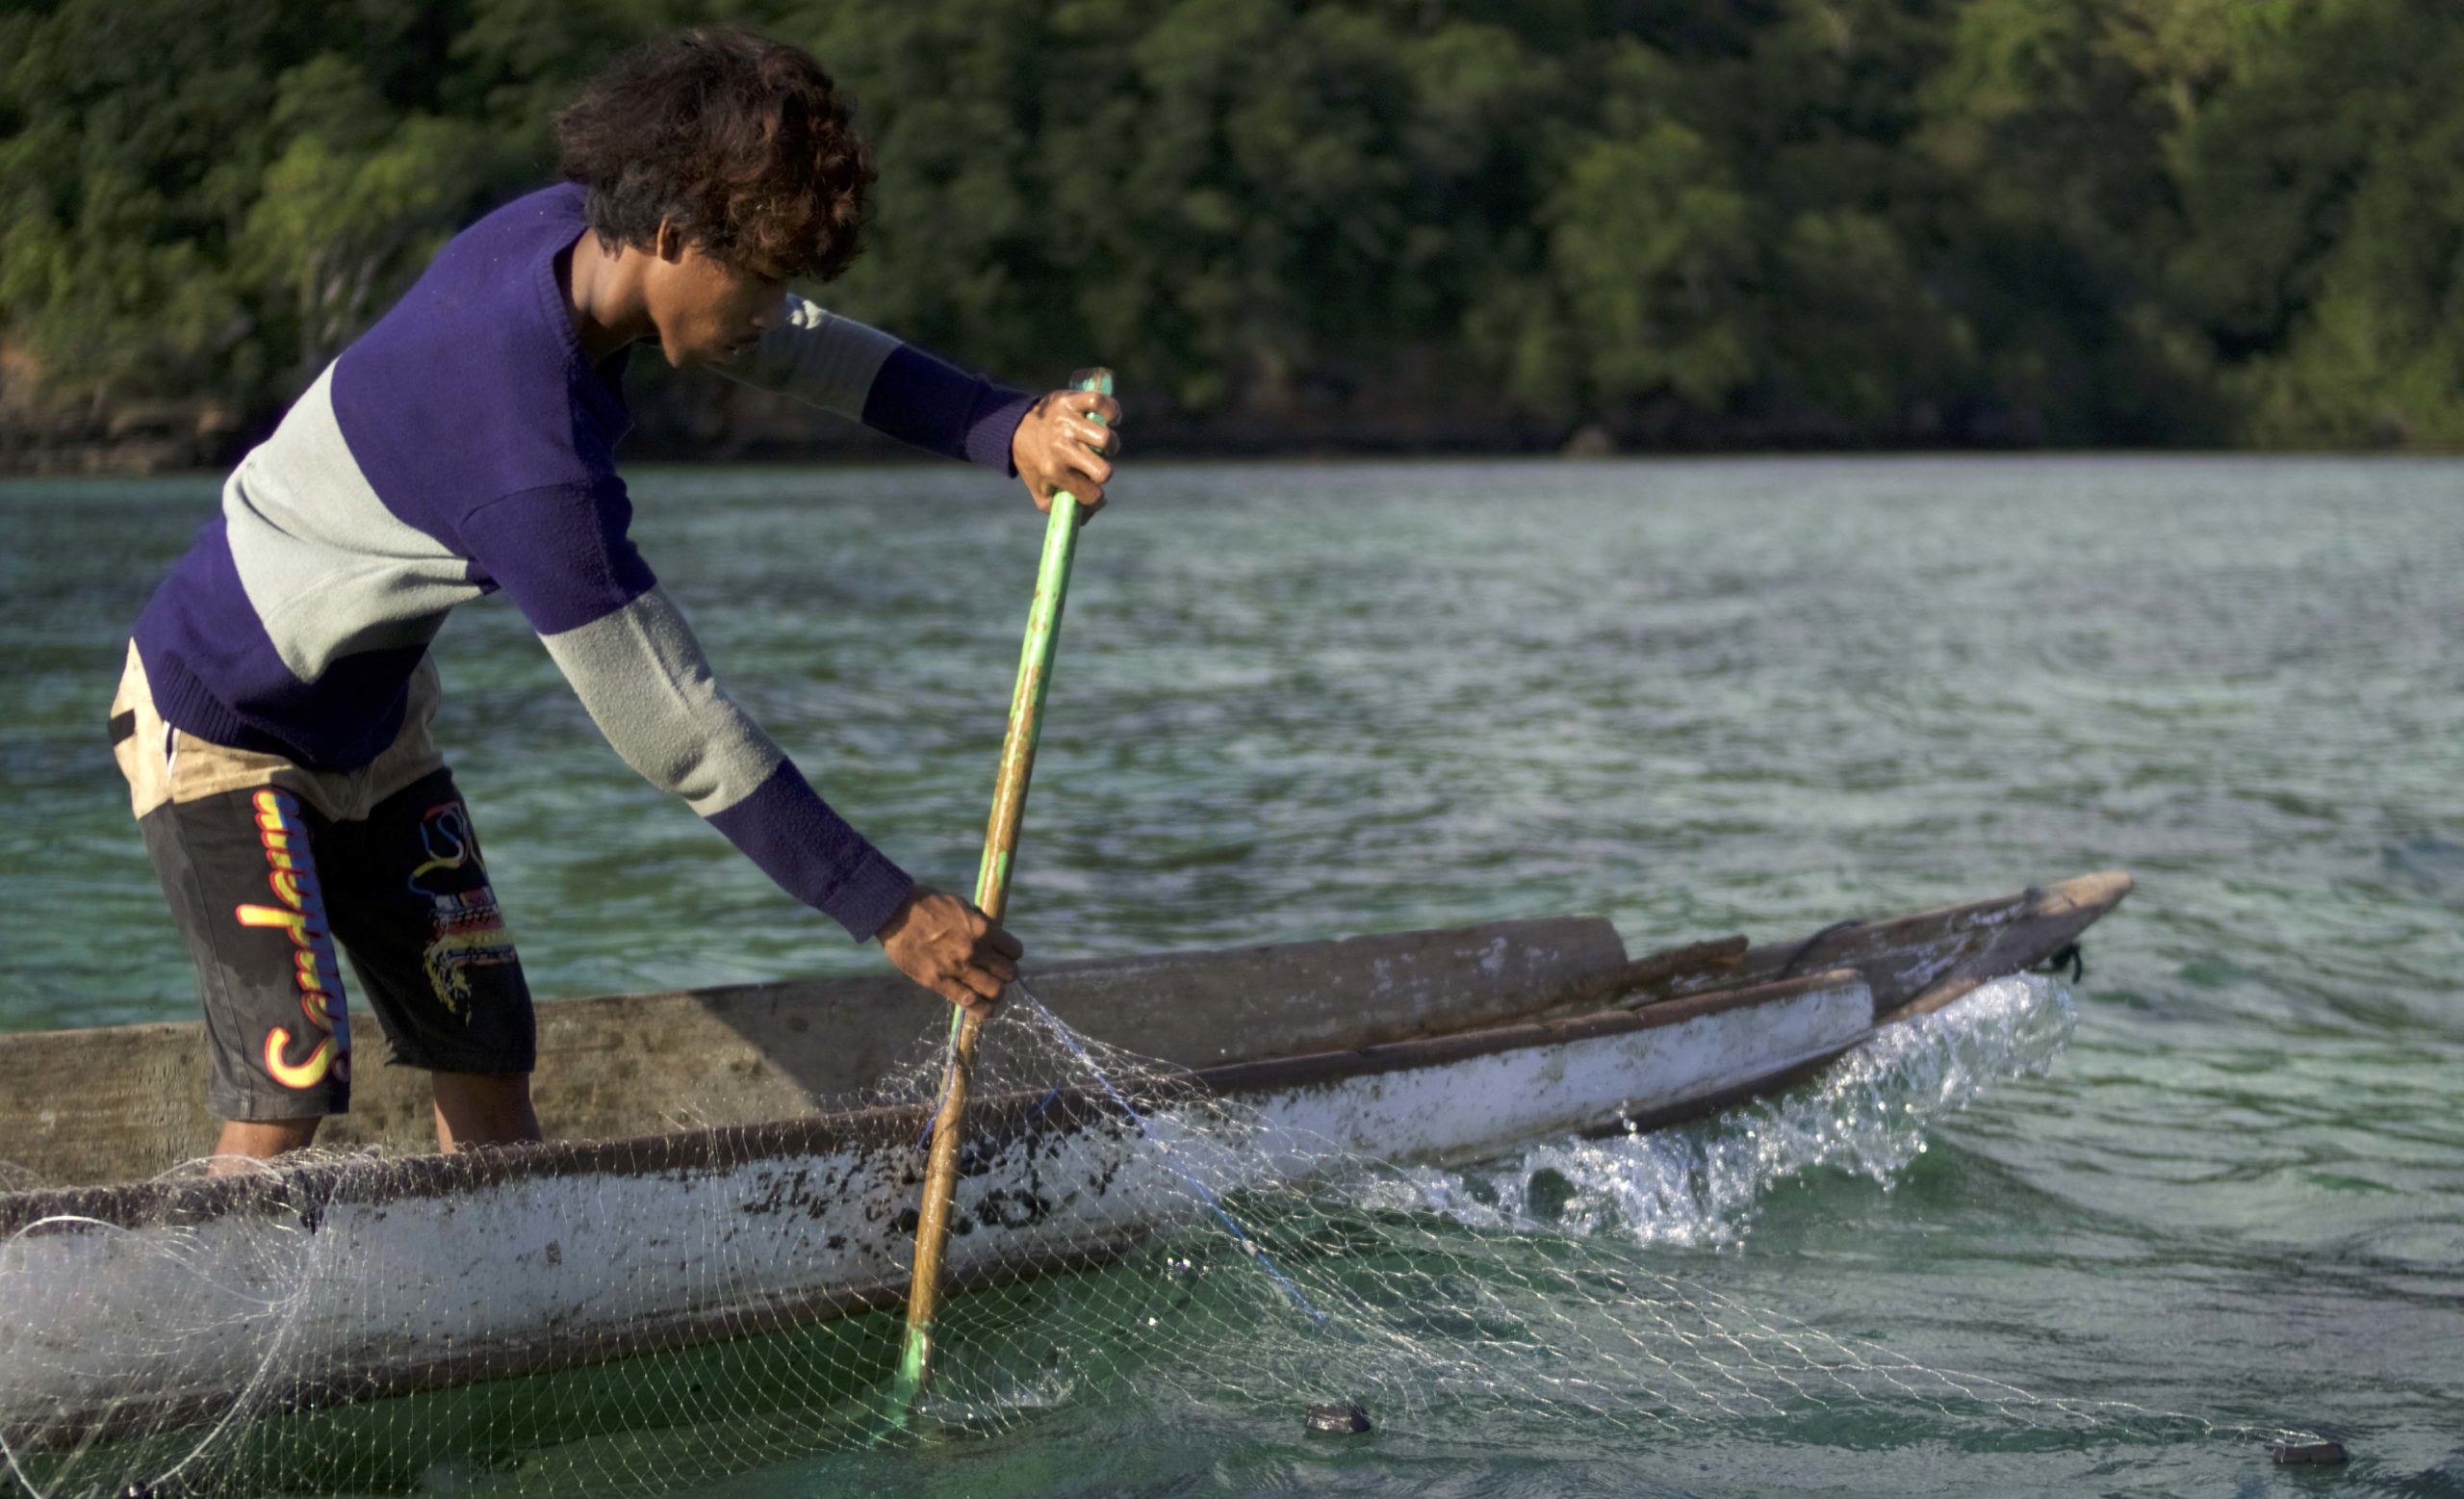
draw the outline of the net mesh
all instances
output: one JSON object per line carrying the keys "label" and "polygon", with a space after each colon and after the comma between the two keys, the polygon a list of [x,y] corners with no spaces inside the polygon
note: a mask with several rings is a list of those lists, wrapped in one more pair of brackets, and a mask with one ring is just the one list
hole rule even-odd
{"label": "net mesh", "polygon": [[[1211,1094],[1189,1073],[1074,1035],[1022,984],[983,1039],[931,1390],[911,1408],[894,1401],[904,1276],[942,1052],[929,1038],[836,1127],[789,1150],[773,1131],[718,1131],[699,1155],[573,1173],[520,1199],[426,1191],[435,1160],[322,1154],[201,1189],[195,1164],[160,1183],[158,1211],[116,1224],[69,1210],[17,1225],[0,1252],[0,1443],[13,1483],[35,1496],[344,1493],[625,1494],[673,1492],[808,1457],[1006,1433],[1109,1401],[1288,1425],[1309,1400],[1358,1401],[1386,1428],[1441,1432],[1501,1414],[1536,1443],[1570,1426],[1660,1441],[1848,1411],[1861,1441],[2129,1443],[2307,1434],[2231,1425],[1923,1364],[1868,1338],[1823,1331],[1668,1266],[1679,1253],[1742,1243],[1777,1184],[1824,1167],[1891,1184],[1925,1149],[1927,1131],[1995,1083],[2047,1066],[2074,1023],[2067,993],[2033,975],[1987,985],[1942,1012],[1895,1024],[1797,1089],[1677,1128],[1534,1142],[1473,1164],[1399,1159],[1342,1147],[1253,1099]],[[486,1320],[474,1306],[514,1307],[532,1341],[491,1344],[496,1364],[453,1366],[453,1336]],[[432,1261],[468,1234],[507,1250],[479,1287]],[[587,1294],[549,1306],[524,1298],[579,1280]]]}

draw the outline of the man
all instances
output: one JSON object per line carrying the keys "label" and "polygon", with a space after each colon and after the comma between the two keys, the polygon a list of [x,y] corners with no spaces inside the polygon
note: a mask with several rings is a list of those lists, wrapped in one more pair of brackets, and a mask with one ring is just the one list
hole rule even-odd
{"label": "man", "polygon": [[1100,506],[1119,412],[1109,397],[1060,391],[1034,401],[785,294],[787,278],[832,279],[855,257],[873,168],[829,76],[804,52],[741,30],[715,27],[648,45],[612,65],[556,120],[566,182],[509,203],[454,237],[403,299],[330,365],[225,482],[222,507],[139,618],[112,721],[116,754],[157,871],[200,974],[221,1155],[231,1167],[310,1143],[322,1117],[347,1109],[352,1061],[337,940],[398,1062],[430,1071],[441,1146],[537,1138],[527,1084],[535,1050],[532,1006],[466,810],[428,734],[438,685],[426,647],[453,607],[500,589],[522,610],[617,752],[653,783],[681,796],[784,889],[955,1004],[988,1014],[1014,971],[1021,945],[959,897],[916,884],[833,812],[785,756],[715,683],[690,630],[627,535],[631,510],[612,452],[629,424],[621,382],[630,346],[654,339],[667,360],[795,395],[917,446],[1020,476],[1040,508],[1060,487]]}

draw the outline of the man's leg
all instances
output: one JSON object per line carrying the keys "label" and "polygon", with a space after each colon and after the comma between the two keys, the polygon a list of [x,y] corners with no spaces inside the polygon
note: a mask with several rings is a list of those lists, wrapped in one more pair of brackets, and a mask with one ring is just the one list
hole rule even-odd
{"label": "man's leg", "polygon": [[482,1073],[439,1072],[432,1073],[435,1123],[440,1148],[449,1153],[467,1146],[537,1141],[542,1134],[530,1100],[528,1073]]}
{"label": "man's leg", "polygon": [[287,790],[258,787],[156,807],[140,821],[174,917],[198,972],[211,1073],[206,1101],[223,1124],[210,1170],[222,1175],[310,1143],[323,1115],[347,1110],[350,1052],[342,984],[313,844],[313,816]]}
{"label": "man's leg", "polygon": [[540,1133],[528,1094],[528,1074],[535,1062],[535,1022],[529,992],[486,872],[470,815],[447,769],[438,769],[376,803],[364,821],[335,824],[327,866],[335,902],[335,931],[389,1039],[393,1061],[430,1072],[438,1140],[443,1149],[537,1139]]}
{"label": "man's leg", "polygon": [[225,1121],[208,1166],[210,1176],[236,1175],[249,1169],[249,1161],[269,1159],[284,1152],[305,1148],[312,1142],[323,1115],[291,1119],[259,1121]]}

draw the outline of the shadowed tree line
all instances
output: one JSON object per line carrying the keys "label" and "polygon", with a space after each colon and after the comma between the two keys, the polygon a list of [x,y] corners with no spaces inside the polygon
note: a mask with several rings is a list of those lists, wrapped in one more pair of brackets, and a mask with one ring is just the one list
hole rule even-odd
{"label": "shadowed tree line", "polygon": [[[1458,447],[1961,444],[2349,446],[2464,443],[2464,12],[2449,0],[772,0],[733,6],[673,0],[13,0],[0,17],[0,425],[20,467],[62,446],[213,460],[252,435],[409,281],[450,229],[552,172],[547,116],[616,47],[698,18],[735,17],[810,46],[852,90],[884,172],[866,255],[822,300],[1024,384],[1100,357],[1125,371],[1145,447]],[[667,377],[636,360],[645,446],[655,452],[783,452],[829,432],[715,381]]]}

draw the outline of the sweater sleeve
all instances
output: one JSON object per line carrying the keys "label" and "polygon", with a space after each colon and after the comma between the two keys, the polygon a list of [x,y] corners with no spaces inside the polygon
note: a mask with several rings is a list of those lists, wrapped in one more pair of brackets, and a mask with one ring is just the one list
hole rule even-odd
{"label": "sweater sleeve", "polygon": [[1031,397],[963,370],[870,326],[837,316],[791,294],[786,316],[735,363],[720,372],[741,383],[790,395],[926,451],[1013,475],[1011,442],[1019,422],[1034,403]]}
{"label": "sweater sleeve", "polygon": [[631,507],[612,476],[599,484],[528,490],[489,503],[465,517],[462,537],[475,561],[519,607],[616,752],[650,783],[683,799],[793,897],[839,921],[859,942],[873,937],[905,899],[913,882],[826,804],[778,746],[717,683],[686,619],[662,591],[627,534]]}

